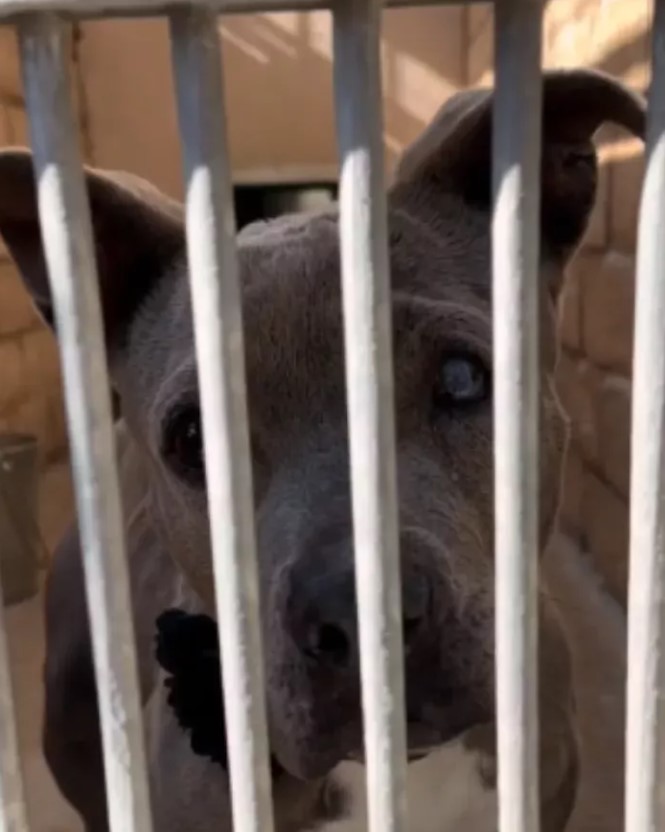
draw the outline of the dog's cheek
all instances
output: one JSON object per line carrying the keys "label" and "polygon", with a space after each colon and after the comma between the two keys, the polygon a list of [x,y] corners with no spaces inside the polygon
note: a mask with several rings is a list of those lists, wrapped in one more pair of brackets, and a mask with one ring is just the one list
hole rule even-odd
{"label": "dog's cheek", "polygon": [[303,761],[307,756],[307,747],[308,725],[307,710],[299,698],[299,692],[294,689],[286,675],[273,673],[269,679],[268,690],[268,708],[270,728],[271,749],[276,758],[285,769],[296,776],[303,776]]}
{"label": "dog's cheek", "polygon": [[153,527],[158,535],[160,543],[188,584],[201,601],[206,612],[213,614],[216,607],[214,593],[214,579],[206,499],[205,494],[198,494],[174,482],[172,477],[164,473],[152,481],[149,508]]}

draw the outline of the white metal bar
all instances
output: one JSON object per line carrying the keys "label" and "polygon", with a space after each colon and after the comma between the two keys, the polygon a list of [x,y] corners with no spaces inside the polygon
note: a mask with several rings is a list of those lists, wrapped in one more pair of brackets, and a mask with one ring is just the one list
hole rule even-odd
{"label": "white metal bar", "polygon": [[636,310],[633,385],[631,456],[629,624],[626,755],[626,808],[625,829],[631,832],[658,832],[665,827],[665,0],[655,0],[652,77],[647,132],[647,165],[641,200],[637,260]]}
{"label": "white metal bar", "polygon": [[334,56],[337,126],[342,166],[340,184],[340,227],[348,412],[351,462],[356,582],[358,608],[369,820],[371,832],[400,832],[406,828],[405,770],[406,766],[405,711],[400,574],[396,488],[391,295],[389,271],[387,214],[383,175],[382,106],[380,71],[380,4],[374,0],[339,0],[334,10]]}
{"label": "white metal bar", "polygon": [[264,687],[250,451],[239,272],[235,241],[235,223],[227,146],[219,38],[215,13],[209,10],[183,8],[171,16],[172,49],[186,180],[186,219],[191,288],[205,443],[205,451],[217,604],[224,682],[224,695],[235,832],[271,832],[273,826]]}
{"label": "white metal bar", "polygon": [[542,101],[541,51],[541,5],[539,0],[501,0],[496,7],[496,85],[493,120],[493,172],[494,206],[492,238],[493,300],[496,622],[496,667],[500,821],[500,832],[537,832],[539,825],[537,666],[538,479],[538,396],[539,348],[538,328],[540,180]]}
{"label": "white metal bar", "polygon": [[[0,0],[0,20],[28,13],[43,12],[56,12],[80,19],[107,17],[158,16],[167,14],[175,5],[162,0]],[[189,0],[188,5],[200,8],[213,9],[218,13],[238,14],[289,11],[308,11],[334,8],[334,0]],[[447,5],[457,4],[458,0],[385,0],[384,5],[388,7]],[[486,0],[465,0],[471,4],[486,2]]]}
{"label": "white metal bar", "polygon": [[25,801],[25,794],[19,754],[16,715],[6,628],[6,618],[2,603],[2,580],[0,574],[0,832],[28,832],[29,827]]}
{"label": "white metal bar", "polygon": [[65,390],[68,421],[101,718],[110,823],[113,832],[150,832],[151,827],[132,615],[118,484],[102,321],[88,201],[82,171],[77,131],[70,100],[63,24],[49,14],[23,20],[19,31],[24,82],[33,148],[41,229],[57,324]]}

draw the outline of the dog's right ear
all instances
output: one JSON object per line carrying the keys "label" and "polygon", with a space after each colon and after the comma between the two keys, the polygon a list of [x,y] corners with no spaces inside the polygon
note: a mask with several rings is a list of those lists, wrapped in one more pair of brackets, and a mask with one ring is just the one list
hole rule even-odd
{"label": "dog's right ear", "polygon": [[[543,257],[559,266],[566,264],[582,238],[596,197],[598,164],[593,139],[597,130],[605,123],[617,124],[641,139],[645,136],[646,102],[612,77],[593,70],[558,70],[545,72],[543,78],[541,184],[541,248]],[[458,93],[444,105],[430,126],[405,153],[398,166],[393,194],[419,211],[435,213],[446,195],[458,198],[468,205],[490,215],[492,199],[492,139],[493,95],[491,90],[477,89]]]}
{"label": "dog's right ear", "polygon": [[[121,339],[138,306],[168,267],[184,250],[184,227],[181,207],[147,183],[133,176],[85,169],[85,177],[91,212],[101,299],[107,343],[114,344]],[[31,154],[25,150],[13,149],[0,152],[0,235],[4,240],[41,315],[51,326],[55,326],[53,310],[38,216],[38,199]]]}

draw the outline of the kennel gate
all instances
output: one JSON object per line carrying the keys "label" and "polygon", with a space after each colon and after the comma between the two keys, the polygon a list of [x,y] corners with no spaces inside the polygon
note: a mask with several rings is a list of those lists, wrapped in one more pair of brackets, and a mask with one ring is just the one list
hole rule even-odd
{"label": "kennel gate", "polygon": [[[273,832],[264,696],[240,300],[230,171],[227,152],[217,13],[328,9],[333,13],[337,128],[340,151],[340,223],[353,509],[356,561],[370,832],[406,832],[404,693],[401,654],[401,606],[396,511],[392,359],[386,209],[383,178],[379,41],[381,0],[197,0],[180,6],[159,0],[0,0],[0,22],[17,26],[38,191],[39,214],[58,328],[100,704],[109,814],[112,832],[152,831],[116,463],[90,217],[67,72],[66,21],[100,16],[165,15],[169,20],[186,183],[186,231],[202,400],[212,537],[228,734],[235,832]],[[536,582],[537,514],[537,330],[542,0],[495,0],[496,94],[493,140],[493,240],[497,706],[500,832],[538,831]],[[646,170],[638,245],[632,445],[631,558],[625,828],[630,832],[665,830],[665,798],[659,785],[665,748],[665,600],[665,208],[665,0],[654,0],[655,11]],[[0,616],[0,831],[25,832],[29,829],[21,775],[5,626]],[[422,5],[424,0],[396,0],[395,5]]]}

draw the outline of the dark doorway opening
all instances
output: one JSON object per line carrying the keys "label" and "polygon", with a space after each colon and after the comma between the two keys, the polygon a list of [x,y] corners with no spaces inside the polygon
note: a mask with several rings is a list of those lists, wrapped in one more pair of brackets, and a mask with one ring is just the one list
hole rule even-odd
{"label": "dark doorway opening", "polygon": [[284,214],[323,209],[337,199],[337,183],[317,183],[307,184],[299,183],[297,184],[263,185],[239,185],[234,187],[234,198],[237,224],[238,230],[255,221],[272,219]]}

